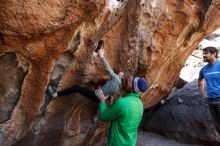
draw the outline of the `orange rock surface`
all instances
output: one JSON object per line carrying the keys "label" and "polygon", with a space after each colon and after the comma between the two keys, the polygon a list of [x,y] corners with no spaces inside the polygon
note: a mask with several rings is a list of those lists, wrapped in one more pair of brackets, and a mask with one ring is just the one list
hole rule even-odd
{"label": "orange rock surface", "polygon": [[[159,102],[162,98],[167,96],[179,74],[187,58],[197,46],[202,39],[211,33],[220,26],[220,0],[199,0],[195,1],[191,0],[136,0],[126,0],[122,1],[111,0],[107,1],[103,0],[90,0],[86,1],[78,0],[30,0],[26,1],[14,0],[0,1],[0,68],[2,68],[0,76],[6,77],[5,82],[0,83],[0,91],[1,105],[7,104],[11,107],[5,111],[2,107],[0,115],[7,113],[1,121],[0,130],[0,145],[27,145],[38,146],[61,145],[65,146],[74,145],[101,145],[105,141],[105,137],[108,126],[106,124],[98,122],[93,123],[93,118],[97,110],[97,105],[77,94],[64,97],[58,99],[50,102],[46,90],[50,83],[59,90],[66,88],[72,84],[77,83],[95,89],[101,81],[109,78],[103,68],[99,58],[92,56],[95,42],[101,39],[105,40],[105,55],[112,67],[117,72],[123,70],[128,74],[135,76],[141,76],[147,79],[150,84],[150,89],[142,97],[144,105],[147,108]],[[14,86],[15,82],[10,82],[11,86],[5,83],[16,79],[20,81]],[[8,58],[8,67],[3,67],[5,58],[4,57]],[[13,74],[8,74],[10,70],[16,72]],[[10,98],[16,98],[10,103]],[[9,52],[15,55],[6,55]],[[17,90],[16,95],[11,96]],[[10,56],[15,56],[11,60]]]}

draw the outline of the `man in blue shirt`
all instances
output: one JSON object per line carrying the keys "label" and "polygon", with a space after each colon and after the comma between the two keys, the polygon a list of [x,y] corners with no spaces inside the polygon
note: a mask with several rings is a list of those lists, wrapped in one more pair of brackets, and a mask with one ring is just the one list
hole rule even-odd
{"label": "man in blue shirt", "polygon": [[[218,59],[218,50],[214,47],[207,47],[203,49],[203,56],[204,62],[205,62],[209,63],[206,65],[200,70],[198,82],[199,90],[202,97],[207,98],[207,99],[210,109],[211,112],[217,121],[220,123],[219,121],[220,115],[220,62]],[[207,89],[205,93],[205,80],[206,82],[206,87]]]}

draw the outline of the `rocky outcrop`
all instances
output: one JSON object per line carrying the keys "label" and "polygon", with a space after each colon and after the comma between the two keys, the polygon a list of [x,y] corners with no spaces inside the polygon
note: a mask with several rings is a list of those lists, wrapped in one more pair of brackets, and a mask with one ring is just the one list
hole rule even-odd
{"label": "rocky outcrop", "polygon": [[0,88],[0,95],[1,99],[0,106],[0,123],[3,123],[10,119],[12,112],[18,101],[19,101],[21,89],[24,78],[27,74],[27,68],[24,68],[27,64],[22,67],[22,63],[20,59],[20,62],[15,53],[8,52],[10,53],[6,53],[0,57],[0,81],[1,79]]}
{"label": "rocky outcrop", "polygon": [[[3,145],[76,145],[100,145],[104,140],[107,128],[106,124],[97,122],[93,123],[93,118],[98,107],[80,95],[71,95],[51,102],[47,95],[46,90],[49,83],[59,89],[63,89],[75,83],[87,86],[92,89],[97,88],[99,83],[103,80],[109,79],[101,64],[100,59],[92,56],[95,42],[102,38],[105,42],[106,56],[112,67],[117,72],[123,70],[128,74],[145,77],[151,85],[149,91],[143,95],[143,101],[146,108],[154,105],[169,93],[183,66],[187,58],[196,47],[201,40],[213,31],[220,26],[220,14],[219,10],[220,4],[218,0],[200,0],[196,1],[188,0],[157,0],[126,0],[122,1],[110,0],[107,1],[101,0],[96,1],[92,0],[87,1],[75,0],[53,0],[39,1],[31,0],[27,1],[11,0],[0,2],[0,53],[1,59],[8,55],[9,51],[15,57],[9,61],[9,71],[1,71],[1,76],[5,76],[4,80],[14,80],[7,83],[0,83],[1,99],[0,104],[9,104],[10,106],[5,113],[6,115],[0,118],[1,123],[0,128],[0,144]],[[11,93],[12,89],[13,95],[7,95],[4,93]],[[0,63],[1,68],[7,65]],[[22,67],[18,67],[21,61]],[[4,113],[2,108],[0,113]],[[9,74],[6,72],[14,72]]]}
{"label": "rocky outcrop", "polygon": [[[145,112],[145,117],[143,122],[143,126],[145,130],[153,132],[159,133],[167,137],[175,139],[181,142],[185,142],[194,144],[213,145],[220,145],[220,136],[214,124],[215,122],[210,113],[208,105],[206,100],[205,100],[200,96],[198,91],[197,80],[193,80],[195,81],[189,83],[182,89],[178,90],[175,94],[168,98],[168,101],[161,105],[156,106],[150,110]],[[216,122],[218,128],[220,125]]]}

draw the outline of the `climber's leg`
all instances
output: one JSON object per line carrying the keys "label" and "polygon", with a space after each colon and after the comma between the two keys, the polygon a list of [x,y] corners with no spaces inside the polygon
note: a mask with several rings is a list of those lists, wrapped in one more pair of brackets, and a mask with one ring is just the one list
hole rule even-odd
{"label": "climber's leg", "polygon": [[79,93],[84,96],[93,101],[94,102],[100,103],[98,102],[100,102],[98,98],[96,97],[95,92],[89,89],[90,88],[83,87],[79,85],[76,84],[72,86],[71,87],[58,92],[57,91],[57,95],[58,97],[71,94],[75,93]]}

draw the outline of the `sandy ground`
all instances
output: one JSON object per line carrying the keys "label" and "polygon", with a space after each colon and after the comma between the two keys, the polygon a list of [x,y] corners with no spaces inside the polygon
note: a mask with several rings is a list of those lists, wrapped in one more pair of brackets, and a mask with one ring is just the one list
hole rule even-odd
{"label": "sandy ground", "polygon": [[178,142],[177,141],[173,139],[169,139],[163,136],[157,134],[146,132],[139,132],[137,145],[135,146],[203,146],[201,145],[195,145],[185,144]]}

